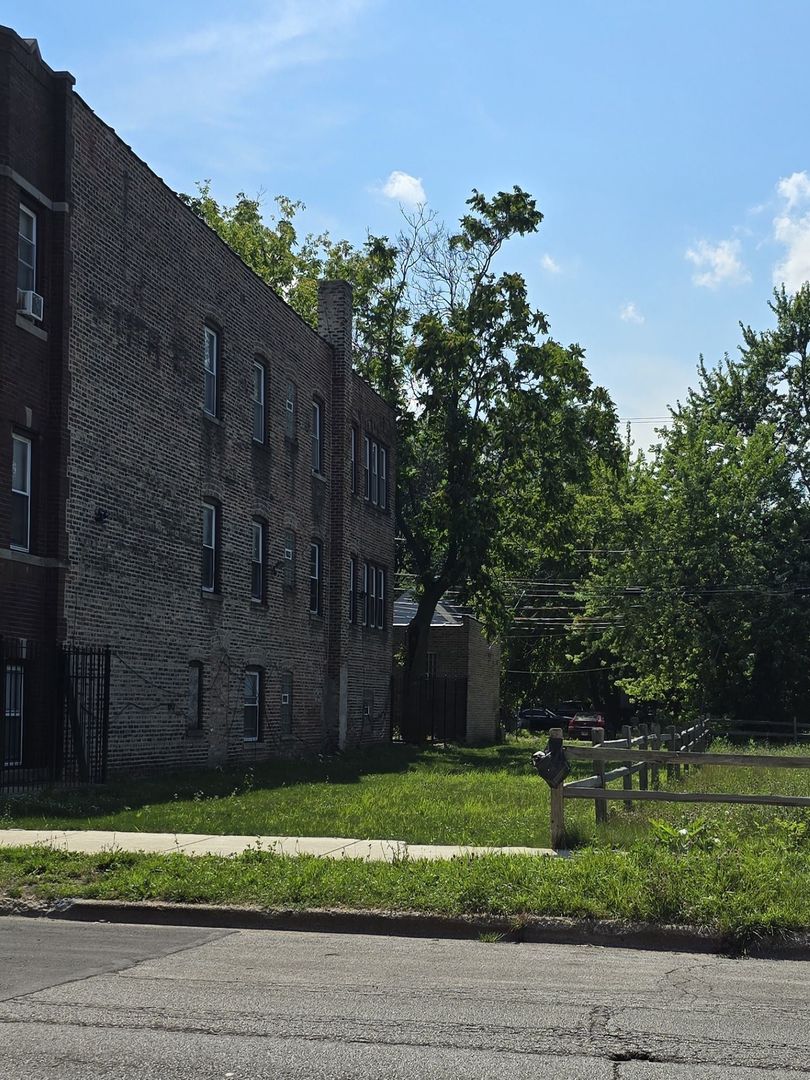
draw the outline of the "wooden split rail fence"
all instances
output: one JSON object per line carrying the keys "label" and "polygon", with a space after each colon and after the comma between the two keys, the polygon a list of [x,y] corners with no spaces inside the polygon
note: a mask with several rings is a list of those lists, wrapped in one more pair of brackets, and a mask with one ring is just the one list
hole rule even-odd
{"label": "wooden split rail fence", "polygon": [[[711,738],[709,721],[704,720],[681,732],[672,726],[661,731],[660,725],[641,726],[635,736],[627,726],[621,739],[605,741],[603,729],[592,729],[592,747],[567,744],[564,749],[569,760],[593,762],[594,775],[551,787],[551,845],[556,849],[566,847],[565,822],[565,800],[570,799],[590,799],[594,801],[597,822],[607,821],[607,801],[622,800],[628,810],[634,801],[746,804],[810,808],[810,797],[756,794],[715,793],[659,790],[660,767],[665,766],[668,782],[675,781],[692,766],[709,765],[777,768],[810,769],[810,756],[787,756],[717,753],[705,752]],[[558,728],[550,732],[550,748],[563,749],[563,730]],[[606,784],[622,779],[622,789],[609,789]],[[639,774],[639,788],[633,789],[633,776]],[[618,768],[606,769],[611,763],[621,763]]]}

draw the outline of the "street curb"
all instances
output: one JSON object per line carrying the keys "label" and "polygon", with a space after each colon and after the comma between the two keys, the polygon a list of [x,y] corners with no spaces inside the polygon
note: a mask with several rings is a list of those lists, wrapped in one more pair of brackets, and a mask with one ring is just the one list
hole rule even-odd
{"label": "street curb", "polygon": [[696,927],[625,922],[617,920],[578,920],[552,917],[452,916],[407,912],[331,909],[263,909],[156,902],[138,902],[76,899],[59,901],[51,905],[21,901],[0,903],[0,914],[74,921],[204,927],[227,929],[250,929],[477,940],[483,936],[506,943],[542,943],[745,956],[766,959],[810,960],[810,932],[798,932],[756,937],[745,941]]}

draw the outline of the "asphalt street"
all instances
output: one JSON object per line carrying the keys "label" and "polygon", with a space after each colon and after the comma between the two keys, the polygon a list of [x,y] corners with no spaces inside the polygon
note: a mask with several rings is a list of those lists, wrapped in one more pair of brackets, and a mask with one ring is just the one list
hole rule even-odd
{"label": "asphalt street", "polygon": [[553,1077],[557,1080],[779,1080],[810,1074],[810,962],[741,959],[580,946],[517,944],[324,934],[75,923],[0,917],[0,1077],[4,1080],[242,1080],[301,1078],[309,1080],[378,1080]]}

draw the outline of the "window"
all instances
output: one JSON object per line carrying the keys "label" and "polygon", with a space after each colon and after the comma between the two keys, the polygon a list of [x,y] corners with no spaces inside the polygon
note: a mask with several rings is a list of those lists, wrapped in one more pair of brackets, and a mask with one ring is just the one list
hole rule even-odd
{"label": "window", "polygon": [[388,497],[387,463],[387,449],[375,440],[368,436],[364,436],[364,498],[373,505],[383,509],[387,509]]}
{"label": "window", "polygon": [[265,527],[263,521],[255,520],[252,523],[251,580],[251,600],[261,603],[265,602]]}
{"label": "window", "polygon": [[217,568],[217,547],[218,515],[216,505],[204,503],[203,508],[202,564],[202,590],[206,592],[214,592],[216,588]]}
{"label": "window", "polygon": [[189,665],[189,678],[187,712],[187,730],[200,730],[202,726],[202,678],[203,670],[202,663],[198,661],[192,661]]}
{"label": "window", "polygon": [[377,607],[376,600],[376,583],[377,577],[374,565],[369,565],[368,570],[369,592],[368,615],[368,623],[369,627],[374,628],[376,624]]}
{"label": "window", "polygon": [[370,499],[373,504],[377,505],[379,500],[378,489],[378,444],[375,442],[371,442],[371,486]]}
{"label": "window", "polygon": [[322,474],[323,456],[323,445],[322,426],[323,412],[321,403],[317,400],[313,400],[312,405],[312,469],[314,473]]}
{"label": "window", "polygon": [[266,369],[264,364],[258,360],[253,363],[252,421],[252,439],[260,444],[265,442],[265,414]]}
{"label": "window", "polygon": [[363,602],[362,613],[362,625],[374,629],[385,629],[386,570],[368,562],[363,562],[363,589],[361,594]]}
{"label": "window", "polygon": [[261,671],[257,669],[246,669],[244,679],[244,722],[243,737],[244,741],[258,741],[260,737],[261,693]]}
{"label": "window", "polygon": [[281,673],[281,735],[291,735],[293,730],[293,678],[291,672],[287,671]]}
{"label": "window", "polygon": [[349,624],[355,624],[357,616],[356,601],[355,564],[354,558],[349,558],[348,572],[349,576],[348,580],[349,616]]}
{"label": "window", "polygon": [[17,766],[22,764],[24,705],[24,666],[20,663],[6,663],[5,668],[5,689],[3,762],[7,766]]}
{"label": "window", "polygon": [[284,551],[284,556],[283,583],[286,588],[295,588],[295,534],[291,531],[285,532]]}
{"label": "window", "polygon": [[385,572],[382,568],[377,568],[377,612],[376,625],[378,629],[383,629],[385,624],[384,611],[385,587]]}
{"label": "window", "polygon": [[37,220],[35,214],[20,204],[19,213],[18,267],[17,288],[26,291],[36,291],[36,258],[37,236]]}
{"label": "window", "polygon": [[385,511],[387,508],[387,451],[383,446],[379,446],[379,507]]}
{"label": "window", "polygon": [[204,328],[204,411],[211,416],[218,416],[219,387],[220,338],[217,331],[206,324]]}
{"label": "window", "polygon": [[310,614],[321,615],[322,560],[322,549],[320,541],[313,540],[311,544],[310,596]]}
{"label": "window", "polygon": [[357,461],[358,439],[358,427],[352,423],[350,431],[350,490],[352,494],[356,494],[357,490]]}
{"label": "window", "polygon": [[31,485],[31,443],[29,439],[16,435],[12,435],[12,468],[11,547],[17,550],[30,551],[30,507]]}
{"label": "window", "polygon": [[292,382],[288,382],[287,385],[285,405],[285,434],[288,439],[294,440],[296,433],[296,387]]}

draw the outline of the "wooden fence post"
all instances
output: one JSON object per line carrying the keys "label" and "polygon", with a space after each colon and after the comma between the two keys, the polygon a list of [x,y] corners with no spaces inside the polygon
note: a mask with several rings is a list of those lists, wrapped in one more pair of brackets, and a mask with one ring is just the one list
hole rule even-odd
{"label": "wooden fence post", "polygon": [[[607,802],[602,800],[594,799],[595,809],[595,819],[598,825],[607,821]],[[602,760],[594,760],[592,764],[594,774],[599,778],[597,786],[603,789],[605,785],[604,775],[605,771],[605,762]],[[596,746],[600,746],[604,743],[605,737],[605,732],[603,728],[591,728],[592,745]]]}
{"label": "wooden fence post", "polygon": [[564,848],[566,844],[564,814],[564,799],[563,784],[550,788],[551,802],[551,845],[553,849],[558,850]]}
{"label": "wooden fence post", "polygon": [[[672,751],[678,751],[680,748],[675,726],[671,724],[667,729],[667,735],[669,747]],[[667,781],[670,782],[679,778],[678,765],[671,764],[667,766]]]}
{"label": "wooden fence post", "polygon": [[[643,764],[639,772],[639,786],[640,790],[648,790],[649,784],[649,768],[647,764]],[[639,728],[642,739],[641,748],[646,751],[649,747],[649,729],[647,724],[641,724]]]}
{"label": "wooden fence post", "polygon": [[[627,764],[628,772],[622,777],[623,787],[626,790],[632,790],[633,783],[632,778],[632,772],[629,771],[630,767],[630,763]],[[629,725],[622,726],[622,735],[626,740],[628,749],[632,749],[632,732]],[[628,800],[623,803],[625,811],[632,811],[632,802]]]}
{"label": "wooden fence post", "polygon": [[[566,847],[564,812],[564,797],[563,782],[558,785],[550,788],[551,834],[551,846],[556,850]],[[563,732],[561,728],[551,728],[549,732],[549,747],[558,740],[561,748],[563,744]]]}
{"label": "wooden fence post", "polygon": [[[660,749],[662,744],[661,735],[661,727],[659,723],[655,722],[652,726],[651,745],[654,750]],[[656,762],[652,767],[652,778],[653,788],[657,790],[659,787],[659,766]]]}

